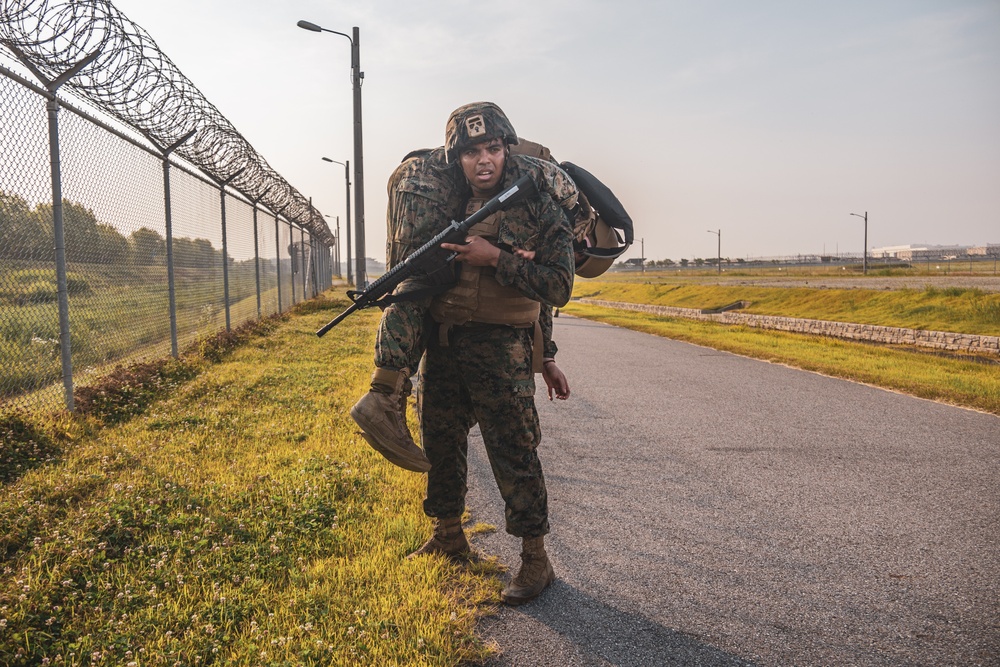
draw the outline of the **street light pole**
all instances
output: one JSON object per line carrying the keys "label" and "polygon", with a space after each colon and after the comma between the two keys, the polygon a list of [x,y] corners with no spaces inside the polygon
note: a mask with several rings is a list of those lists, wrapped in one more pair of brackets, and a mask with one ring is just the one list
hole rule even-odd
{"label": "street light pole", "polygon": [[347,280],[348,284],[352,284],[351,253],[351,218],[350,185],[350,175],[349,160],[345,162],[340,162],[323,156],[321,160],[331,163],[339,164],[345,167],[346,200],[346,209],[347,249],[346,257],[347,271]]}
{"label": "street light pole", "polygon": [[863,216],[858,214],[852,213],[850,215],[863,218],[864,222],[864,237],[863,260],[863,275],[867,275],[868,262],[867,261],[867,227],[868,229],[867,210]]}
{"label": "street light pole", "polygon": [[332,262],[332,275],[336,275],[337,277],[341,277],[340,260],[340,231],[339,216],[332,216],[324,214],[325,218],[334,217],[335,219],[336,230],[334,233],[334,238]]}
{"label": "street light pole", "polygon": [[355,210],[356,232],[357,290],[367,287],[364,214],[363,147],[361,87],[364,75],[360,70],[359,27],[353,27],[352,54],[353,86],[354,128],[354,145],[356,172],[355,181],[355,193],[356,201]]}
{"label": "street light pole", "polygon": [[340,32],[323,28],[311,22],[301,20],[296,23],[298,27],[315,32],[328,32],[343,36],[351,42],[351,57],[353,92],[354,142],[355,178],[356,282],[357,289],[364,289],[367,285],[365,266],[364,201],[363,150],[361,89],[364,73],[360,71],[360,60],[359,27],[353,27],[353,37]]}
{"label": "street light pole", "polygon": [[717,270],[720,275],[721,273],[721,229],[717,231],[709,230],[705,230],[709,233],[717,234],[718,239],[717,254]]}
{"label": "street light pole", "polygon": [[339,218],[339,214],[336,218],[336,270],[338,277],[342,277],[341,259],[340,250],[341,236]]}

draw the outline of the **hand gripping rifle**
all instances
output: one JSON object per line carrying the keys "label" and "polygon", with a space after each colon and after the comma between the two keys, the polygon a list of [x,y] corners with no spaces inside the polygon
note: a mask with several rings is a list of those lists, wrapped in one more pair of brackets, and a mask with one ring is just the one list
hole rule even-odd
{"label": "hand gripping rifle", "polygon": [[383,300],[392,293],[399,284],[410,277],[426,275],[445,265],[456,257],[456,252],[444,250],[440,247],[442,243],[463,244],[471,228],[491,215],[513,203],[538,193],[536,187],[530,176],[524,175],[509,187],[485,203],[483,207],[461,222],[452,221],[448,226],[398,264],[370,284],[362,291],[349,290],[346,295],[354,302],[347,309],[316,332],[317,337],[321,337],[348,316],[358,310],[374,306],[383,306]]}

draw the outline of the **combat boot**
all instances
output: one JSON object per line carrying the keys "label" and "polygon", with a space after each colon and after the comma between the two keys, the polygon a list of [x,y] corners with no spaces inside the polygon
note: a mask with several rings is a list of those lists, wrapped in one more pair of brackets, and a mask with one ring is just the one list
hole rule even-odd
{"label": "combat boot", "polygon": [[469,559],[473,554],[461,524],[461,518],[450,518],[436,519],[433,534],[422,546],[407,556],[408,560],[423,554],[440,554],[452,559]]}
{"label": "combat boot", "polygon": [[521,605],[534,599],[555,579],[554,571],[545,551],[543,537],[524,538],[521,556],[522,562],[520,570],[511,582],[502,592],[502,599],[505,604],[513,606]]}
{"label": "combat boot", "polygon": [[362,436],[373,448],[395,465],[414,472],[428,472],[430,464],[423,451],[413,440],[404,418],[405,398],[402,393],[402,386],[408,378],[407,372],[376,368],[372,378],[371,389],[350,409],[350,415],[363,431]]}

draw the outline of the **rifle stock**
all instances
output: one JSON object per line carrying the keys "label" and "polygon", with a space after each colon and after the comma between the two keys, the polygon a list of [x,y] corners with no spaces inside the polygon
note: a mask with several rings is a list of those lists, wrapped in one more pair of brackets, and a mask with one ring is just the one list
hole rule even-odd
{"label": "rifle stock", "polygon": [[461,222],[452,221],[448,226],[398,264],[370,284],[362,291],[348,291],[347,295],[354,303],[315,333],[321,337],[355,311],[378,305],[381,300],[392,293],[398,285],[408,278],[429,273],[427,269],[442,266],[453,260],[457,253],[446,253],[439,247],[443,243],[463,243],[469,230],[484,219],[511,204],[538,193],[535,184],[527,174],[490,200],[480,209]]}

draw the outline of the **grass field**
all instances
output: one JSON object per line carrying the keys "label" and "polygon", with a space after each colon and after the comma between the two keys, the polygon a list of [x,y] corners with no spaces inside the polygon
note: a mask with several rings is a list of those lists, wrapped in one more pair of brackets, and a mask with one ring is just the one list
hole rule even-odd
{"label": "grass field", "polygon": [[59,416],[44,422],[11,414],[1,424],[4,437],[0,495],[0,665],[132,665],[452,665],[484,656],[487,650],[474,636],[475,620],[486,602],[499,600],[498,566],[488,561],[464,570],[434,557],[408,561],[404,557],[429,535],[429,522],[421,511],[424,478],[387,464],[357,436],[346,412],[365,389],[370,369],[376,311],[350,318],[321,340],[312,333],[348,302],[322,302],[335,310],[318,308],[277,323],[233,349],[215,344],[202,345],[200,354],[153,370],[126,372],[112,384],[81,397],[77,403],[91,415]]}
{"label": "grass field", "polygon": [[[170,314],[166,268],[75,264],[68,276],[70,334],[74,374],[84,381],[91,370],[122,359],[147,358],[170,350]],[[54,269],[31,268],[29,262],[21,262],[22,268],[6,265],[0,275],[0,358],[7,361],[0,366],[0,400],[17,399],[58,382],[61,377],[59,313]],[[175,275],[178,338],[181,345],[200,335],[206,335],[225,326],[225,307],[222,268],[180,268]],[[230,317],[236,323],[256,317],[256,283],[252,265],[244,263],[234,266],[230,276]],[[275,301],[274,273],[264,273],[262,301],[266,310]]]}
{"label": "grass field", "polygon": [[[358,312],[320,340],[313,332],[348,304],[346,299],[326,297],[300,306],[290,318],[270,319],[201,342],[182,358],[123,368],[96,386],[78,388],[77,415],[8,413],[0,418],[0,665],[453,665],[480,660],[491,651],[475,635],[477,619],[499,601],[499,565],[489,560],[463,568],[435,558],[404,559],[430,532],[421,508],[424,478],[388,464],[357,437],[347,409],[366,390],[378,311]],[[996,365],[900,349],[602,309],[571,302],[564,312],[1000,414],[1000,376]],[[917,308],[924,322],[990,331],[994,296],[968,291],[899,293],[897,301],[851,290],[854,306],[837,302],[829,290],[755,291],[755,308],[829,319],[837,312],[913,322]],[[715,285],[635,284],[618,281],[579,281],[576,295],[598,291],[605,297],[708,308],[735,297]]]}
{"label": "grass field", "polygon": [[[1000,415],[1000,359],[946,356],[909,347],[875,345],[814,336],[695,321],[603,308],[572,302],[562,311],[570,314],[834,376],[870,384]],[[632,274],[609,281],[578,281],[573,296],[691,308],[714,308],[739,300],[751,300],[751,306],[742,312],[1000,336],[1000,294],[960,287],[891,290],[792,288],[720,285],[702,279],[682,280],[668,276]]]}
{"label": "grass field", "polygon": [[575,297],[689,308],[715,308],[743,300],[752,304],[740,312],[769,315],[995,336],[1000,335],[1000,293],[990,293],[974,288],[958,287],[886,290],[864,289],[818,289],[805,285],[794,287],[716,284],[651,275],[629,274],[632,280],[600,281],[578,281],[574,290]]}

